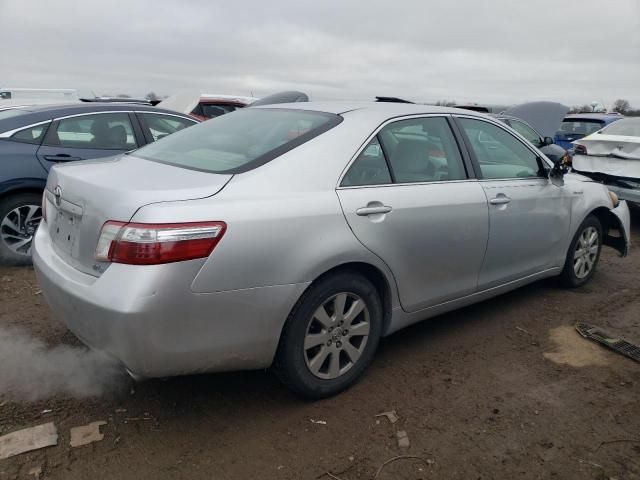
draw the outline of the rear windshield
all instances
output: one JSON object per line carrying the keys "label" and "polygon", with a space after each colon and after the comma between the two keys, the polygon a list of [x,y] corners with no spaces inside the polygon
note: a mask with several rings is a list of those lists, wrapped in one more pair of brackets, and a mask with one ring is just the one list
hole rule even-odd
{"label": "rear windshield", "polygon": [[260,166],[294,148],[325,132],[342,121],[342,117],[328,113],[291,109],[248,108],[215,118],[171,135],[136,151],[135,155],[146,159],[168,164],[213,173],[241,173]]}
{"label": "rear windshield", "polygon": [[629,136],[633,136],[640,137],[640,118],[636,118],[632,119],[625,119],[616,121],[612,123],[604,129],[602,131],[603,134],[612,135]]}
{"label": "rear windshield", "polygon": [[572,136],[573,135],[580,135],[585,136],[595,132],[604,126],[604,121],[593,119],[577,119],[573,120],[564,120],[558,133],[562,135]]}
{"label": "rear windshield", "polygon": [[6,110],[0,110],[0,120],[6,119],[22,115],[29,112],[22,111],[24,110],[14,109],[8,109]]}

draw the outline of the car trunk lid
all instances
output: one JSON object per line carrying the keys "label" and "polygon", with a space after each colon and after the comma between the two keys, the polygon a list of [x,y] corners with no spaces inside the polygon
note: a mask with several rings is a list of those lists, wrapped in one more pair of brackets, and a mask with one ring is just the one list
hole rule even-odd
{"label": "car trunk lid", "polygon": [[58,165],[52,169],[48,179],[46,191],[46,225],[52,239],[53,247],[59,256],[75,268],[85,273],[98,276],[109,266],[94,259],[95,250],[102,226],[108,220],[128,222],[138,209],[148,204],[169,201],[190,200],[212,196],[219,192],[233,176],[213,174],[167,165],[129,155],[123,155],[106,159]]}

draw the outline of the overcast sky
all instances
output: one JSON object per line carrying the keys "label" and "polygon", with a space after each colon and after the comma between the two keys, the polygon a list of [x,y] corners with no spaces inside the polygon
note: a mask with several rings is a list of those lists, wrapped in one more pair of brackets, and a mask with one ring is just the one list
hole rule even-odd
{"label": "overcast sky", "polygon": [[452,100],[497,103],[512,103],[538,99],[556,100],[572,105],[599,101],[608,106],[617,98],[625,98],[640,109],[640,0],[383,0],[244,1],[174,0],[0,0],[0,87],[78,88],[82,93],[143,95],[152,90],[161,95],[195,87],[203,92],[258,96],[289,88],[305,91],[314,99],[371,99],[376,95],[396,95],[420,101]]}

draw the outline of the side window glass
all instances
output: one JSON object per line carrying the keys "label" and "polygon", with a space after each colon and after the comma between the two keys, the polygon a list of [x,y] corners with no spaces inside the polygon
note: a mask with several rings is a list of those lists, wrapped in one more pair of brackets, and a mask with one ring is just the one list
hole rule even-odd
{"label": "side window glass", "polygon": [[33,144],[40,144],[44,136],[49,125],[49,123],[46,123],[22,130],[15,133],[10,138],[15,141]]}
{"label": "side window glass", "polygon": [[130,150],[138,147],[137,145],[128,113],[109,113],[107,114],[98,114],[73,117],[60,120],[56,131],[47,136],[47,143],[63,147],[97,149]]}
{"label": "side window glass", "polygon": [[388,184],[392,183],[390,174],[387,165],[383,151],[376,136],[365,148],[356,159],[343,179],[341,186],[354,186],[371,185]]}
{"label": "side window glass", "polygon": [[521,135],[535,146],[539,147],[541,144],[541,139],[537,132],[525,124],[519,121],[511,120],[511,127],[515,130]]}
{"label": "side window glass", "polygon": [[446,119],[442,117],[429,117],[397,121],[384,127],[380,133],[384,148],[389,156],[389,164],[394,176],[396,183],[429,182],[466,179],[466,174],[458,146]]}
{"label": "side window glass", "polygon": [[540,175],[537,157],[534,153],[515,137],[503,129],[485,121],[465,118],[461,118],[460,122],[470,142],[473,151],[478,161],[483,178],[492,179],[527,177],[535,177]]}
{"label": "side window glass", "polygon": [[197,122],[179,117],[168,115],[144,113],[142,115],[153,141],[155,141],[170,134],[195,124]]}

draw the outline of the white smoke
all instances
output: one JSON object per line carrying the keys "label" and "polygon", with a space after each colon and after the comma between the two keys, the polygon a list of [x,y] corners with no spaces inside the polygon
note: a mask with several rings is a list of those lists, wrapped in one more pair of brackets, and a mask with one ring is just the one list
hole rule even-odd
{"label": "white smoke", "polygon": [[122,368],[116,361],[105,355],[87,348],[67,345],[59,345],[51,347],[19,330],[0,328],[0,397],[13,401],[34,401],[60,394],[78,397],[87,397],[98,396],[122,384],[124,373]]}

